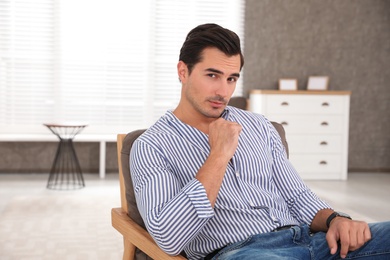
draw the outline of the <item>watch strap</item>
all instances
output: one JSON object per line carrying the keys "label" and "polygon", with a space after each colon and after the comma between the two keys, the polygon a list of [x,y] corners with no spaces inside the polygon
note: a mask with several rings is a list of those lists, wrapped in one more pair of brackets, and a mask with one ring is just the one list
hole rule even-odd
{"label": "watch strap", "polygon": [[336,212],[334,212],[327,218],[326,223],[327,228],[331,227],[330,226],[331,221],[335,218],[339,216],[340,217],[349,218],[347,219],[352,219],[351,217],[343,213],[344,214],[339,214],[341,213],[334,211]]}

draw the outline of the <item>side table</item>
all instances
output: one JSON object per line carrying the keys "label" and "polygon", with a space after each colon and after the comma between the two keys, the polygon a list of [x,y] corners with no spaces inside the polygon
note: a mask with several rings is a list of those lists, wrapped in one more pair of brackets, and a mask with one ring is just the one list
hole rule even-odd
{"label": "side table", "polygon": [[84,179],[82,173],[82,172],[73,143],[74,137],[82,131],[87,125],[81,124],[43,124],[55,135],[59,138],[60,142],[59,142],[54,161],[52,166],[47,184],[47,189],[55,189],[62,190],[79,189],[85,187]]}

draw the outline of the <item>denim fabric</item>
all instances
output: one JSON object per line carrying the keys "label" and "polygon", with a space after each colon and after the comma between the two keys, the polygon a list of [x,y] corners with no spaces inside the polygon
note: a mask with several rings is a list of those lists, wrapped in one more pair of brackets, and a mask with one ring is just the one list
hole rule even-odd
{"label": "denim fabric", "polygon": [[[221,250],[213,259],[217,260],[229,260],[238,259],[242,260],[269,259],[311,259],[315,260],[332,259],[341,259],[339,249],[336,254],[331,255],[326,239],[326,233],[320,232],[310,235],[309,228],[306,224],[302,226],[295,226],[287,230],[256,235],[245,240],[230,245]],[[390,222],[382,222],[380,223],[369,224],[372,235],[372,239],[359,249],[349,253],[345,259],[390,259]]]}

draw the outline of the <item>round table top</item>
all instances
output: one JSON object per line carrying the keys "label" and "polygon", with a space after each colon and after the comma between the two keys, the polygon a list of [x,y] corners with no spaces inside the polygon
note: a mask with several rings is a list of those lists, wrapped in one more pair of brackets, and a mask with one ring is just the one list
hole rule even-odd
{"label": "round table top", "polygon": [[44,125],[54,134],[62,140],[66,139],[67,140],[68,140],[72,139],[82,131],[87,125],[88,124],[84,124],[67,122],[65,123],[45,123]]}
{"label": "round table top", "polygon": [[84,127],[88,126],[88,124],[76,122],[60,122],[62,123],[57,122],[55,123],[44,123],[45,126],[50,127]]}

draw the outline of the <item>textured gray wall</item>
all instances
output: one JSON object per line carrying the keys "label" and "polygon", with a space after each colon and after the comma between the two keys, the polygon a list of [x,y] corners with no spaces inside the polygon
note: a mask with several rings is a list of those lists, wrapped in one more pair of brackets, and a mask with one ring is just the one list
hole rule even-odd
{"label": "textured gray wall", "polygon": [[249,89],[277,89],[278,78],[298,78],[299,89],[306,89],[308,77],[312,75],[328,75],[330,79],[330,90],[352,90],[350,114],[349,163],[349,170],[390,171],[390,165],[390,4],[389,0],[271,0],[247,0],[245,23],[245,55],[244,78],[245,93],[249,93]]}
{"label": "textured gray wall", "polygon": [[[354,170],[390,170],[390,112],[390,0],[247,0],[245,24],[245,62],[244,83],[247,94],[250,89],[277,89],[277,79],[287,77],[298,78],[299,89],[305,89],[309,75],[330,75],[330,90],[351,90],[350,144],[349,149],[349,169]],[[0,142],[0,172],[49,172],[56,148],[55,143],[8,143]],[[84,172],[98,172],[99,162],[99,143],[75,143],[76,149]],[[116,144],[110,142],[107,148],[107,172],[117,172]]]}
{"label": "textured gray wall", "polygon": [[[53,142],[0,142],[0,173],[48,173],[54,160],[57,147],[57,143]],[[84,142],[75,142],[74,145],[82,170],[87,173],[99,173],[99,143]],[[107,143],[106,150],[106,170],[108,173],[113,172],[117,173],[117,158],[116,143]]]}

